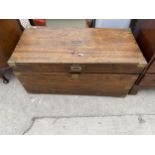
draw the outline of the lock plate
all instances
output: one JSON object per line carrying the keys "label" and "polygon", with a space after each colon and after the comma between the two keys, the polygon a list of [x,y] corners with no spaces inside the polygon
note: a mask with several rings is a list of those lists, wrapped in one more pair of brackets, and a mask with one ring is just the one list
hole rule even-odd
{"label": "lock plate", "polygon": [[82,67],[78,64],[74,64],[70,66],[70,71],[73,72],[78,73],[82,71]]}

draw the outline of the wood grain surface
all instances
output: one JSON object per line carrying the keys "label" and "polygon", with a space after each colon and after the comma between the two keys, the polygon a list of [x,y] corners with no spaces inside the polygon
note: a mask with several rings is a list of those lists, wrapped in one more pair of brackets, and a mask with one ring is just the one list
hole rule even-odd
{"label": "wood grain surface", "polygon": [[118,29],[77,29],[71,28],[73,29],[61,28],[63,29],[45,28],[36,27],[25,30],[12,56],[16,63],[71,63],[90,63],[121,64],[123,63],[128,64],[133,64],[137,65],[138,64],[143,65],[147,64],[138,46],[137,45],[135,40],[129,29],[128,30]]}
{"label": "wood grain surface", "polygon": [[94,95],[102,95],[121,96],[126,96],[130,89],[137,77],[137,75],[133,75],[113,74],[80,74],[52,73],[40,73],[42,74],[36,73],[16,73],[17,76],[21,81],[24,86],[28,92],[35,93],[48,93],[69,94],[73,94]]}
{"label": "wood grain surface", "polygon": [[145,87],[143,88],[148,87],[152,87],[150,88],[155,87],[155,74],[146,74],[142,80],[139,85],[141,86],[139,87]]}
{"label": "wood grain surface", "polygon": [[121,96],[125,96],[129,91],[146,64],[146,62],[129,29],[125,30],[121,29],[87,29],[63,28],[61,29],[33,27],[25,30],[9,62],[10,64],[15,63],[14,71],[26,89],[28,91],[32,93],[44,93],[77,94],[100,95]]}
{"label": "wood grain surface", "polygon": [[[122,74],[140,74],[142,71],[142,66],[135,66],[135,64],[115,64],[99,64],[95,63],[97,64],[79,64],[79,65],[81,68],[81,73],[105,73]],[[48,73],[55,72],[63,72],[70,73],[71,71],[71,66],[75,64],[49,64],[31,63],[19,63],[14,67],[14,71],[18,72],[33,73],[40,73],[44,72]]]}

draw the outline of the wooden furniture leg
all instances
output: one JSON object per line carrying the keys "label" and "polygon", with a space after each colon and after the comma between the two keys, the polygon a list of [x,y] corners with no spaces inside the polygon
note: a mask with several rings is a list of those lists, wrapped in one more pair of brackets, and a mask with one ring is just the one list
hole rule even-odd
{"label": "wooden furniture leg", "polygon": [[10,70],[12,69],[9,67],[3,67],[5,68],[0,68],[0,76],[2,79],[4,84],[5,84],[9,83],[9,79],[6,77],[5,73]]}
{"label": "wooden furniture leg", "polygon": [[138,85],[135,84],[129,92],[129,95],[136,95],[137,94],[139,89]]}

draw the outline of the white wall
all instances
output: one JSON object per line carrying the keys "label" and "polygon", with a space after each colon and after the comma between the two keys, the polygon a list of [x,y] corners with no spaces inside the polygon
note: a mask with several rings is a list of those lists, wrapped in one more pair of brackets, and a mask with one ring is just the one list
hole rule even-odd
{"label": "white wall", "polygon": [[129,27],[131,20],[132,19],[96,19],[96,27],[99,28],[129,28]]}

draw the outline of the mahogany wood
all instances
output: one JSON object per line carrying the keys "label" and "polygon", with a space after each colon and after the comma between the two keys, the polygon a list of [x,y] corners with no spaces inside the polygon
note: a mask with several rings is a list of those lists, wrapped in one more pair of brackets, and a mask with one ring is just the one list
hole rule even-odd
{"label": "mahogany wood", "polygon": [[5,75],[6,72],[10,69],[7,63],[7,62],[13,51],[18,41],[21,34],[21,29],[17,20],[13,19],[0,19],[0,77],[2,77],[4,83],[8,83],[9,81]]}
{"label": "mahogany wood", "polygon": [[19,39],[22,32],[21,33],[21,29],[17,20],[13,19],[0,19],[0,68],[8,66],[7,65],[7,61],[11,55]]}
{"label": "mahogany wood", "polygon": [[155,78],[155,20],[151,19],[149,20],[138,20],[133,31],[133,33],[142,52],[146,59],[148,63],[147,67],[145,69],[141,74],[135,84],[136,86],[133,87],[133,89],[131,89],[131,93],[134,92],[138,91],[138,89],[151,88],[155,87],[153,79]]}

